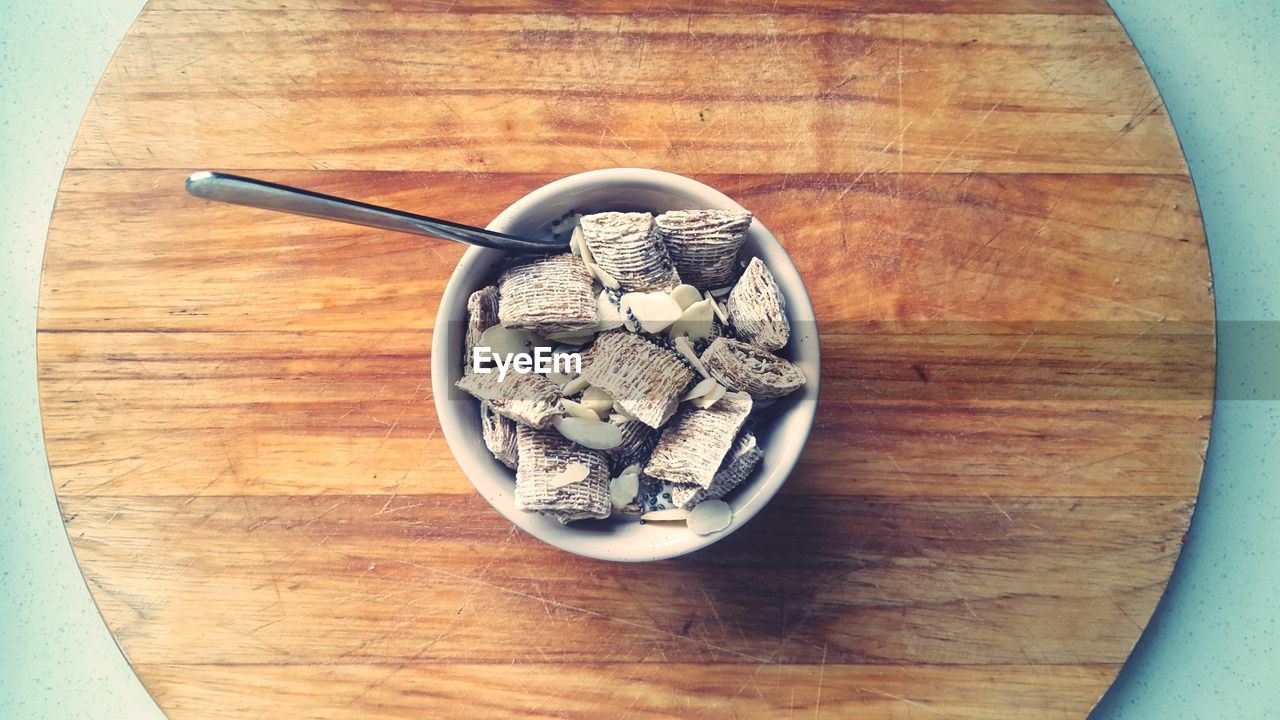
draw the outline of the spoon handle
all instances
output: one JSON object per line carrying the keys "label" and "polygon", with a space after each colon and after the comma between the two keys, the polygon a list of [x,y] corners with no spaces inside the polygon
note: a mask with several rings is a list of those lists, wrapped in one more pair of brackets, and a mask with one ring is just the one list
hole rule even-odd
{"label": "spoon handle", "polygon": [[544,253],[564,249],[564,244],[555,240],[535,241],[461,224],[261,180],[218,172],[202,171],[191,174],[186,180],[186,189],[191,195],[205,199],[413,234],[442,238],[484,247],[523,253]]}

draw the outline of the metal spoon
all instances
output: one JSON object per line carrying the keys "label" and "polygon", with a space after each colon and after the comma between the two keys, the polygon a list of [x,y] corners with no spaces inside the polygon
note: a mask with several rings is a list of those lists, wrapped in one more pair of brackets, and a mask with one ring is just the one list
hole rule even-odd
{"label": "metal spoon", "polygon": [[419,235],[442,238],[484,247],[523,253],[544,253],[564,249],[567,243],[550,238],[541,241],[522,238],[480,228],[315,192],[308,190],[220,172],[202,171],[191,174],[186,180],[186,189],[191,195],[205,199]]}

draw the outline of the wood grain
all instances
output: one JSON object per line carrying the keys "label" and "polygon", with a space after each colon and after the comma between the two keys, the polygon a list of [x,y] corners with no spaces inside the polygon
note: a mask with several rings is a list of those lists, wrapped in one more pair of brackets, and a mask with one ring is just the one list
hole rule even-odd
{"label": "wood grain", "polygon": [[415,0],[158,0],[147,5],[149,10],[191,11],[210,10],[220,11],[239,10],[270,12],[288,11],[293,12],[373,11],[402,13],[446,14],[464,12],[470,15],[494,13],[521,13],[626,14],[632,16],[765,13],[769,14],[816,13],[833,16],[854,17],[865,13],[1020,14],[1109,15],[1110,11],[1104,0],[873,0],[855,3],[834,3],[829,0],[721,0],[715,3],[662,2],[638,3],[633,0],[462,0],[443,2],[423,2]]}
{"label": "wood grain", "polygon": [[[1190,179],[1163,176],[874,174],[801,176],[777,175],[695,175],[748,204],[794,253],[825,330],[852,321],[994,320],[1199,322],[1213,319],[1203,228]],[[206,203],[174,191],[191,169],[108,171],[69,170],[58,198],[50,234],[68,242],[68,252],[48,252],[44,269],[59,282],[42,286],[40,322],[48,329],[243,330],[370,330],[369,317],[386,318],[385,331],[429,329],[434,321],[432,308],[463,248],[360,228]],[[265,178],[425,211],[446,206],[459,221],[484,224],[513,200],[557,175],[258,171]],[[94,241],[105,226],[138,230],[125,245]],[[117,281],[104,285],[102,272],[109,271]],[[90,306],[79,300],[88,292],[96,298]]]}
{"label": "wood grain", "polygon": [[[428,715],[478,719],[594,717],[602,708],[626,718],[661,718],[695,711],[711,717],[733,711],[744,717],[856,717],[872,720],[901,720],[936,715],[965,720],[1014,720],[1027,717],[1071,718],[1078,716],[1076,697],[1101,694],[1117,668],[1113,666],[909,666],[611,663],[586,666],[548,663],[507,665],[452,663],[444,666],[296,665],[260,665],[229,667],[224,665],[134,666],[165,707],[207,707],[207,718],[233,720],[277,713],[280,703],[306,705],[318,695],[333,696],[335,704],[318,707],[309,717],[321,720],[421,712]],[[707,696],[726,699],[708,704]]]}
{"label": "wood grain", "polygon": [[[1211,418],[1214,347],[1212,288],[1198,203],[1162,104],[1124,32],[1103,2],[1055,0],[661,3],[483,0],[457,3],[156,0],[137,20],[104,77],[75,144],[54,211],[44,269],[37,343],[45,437],[60,505],[85,578],[121,647],[169,717],[829,717],[1080,718],[1123,664],[1162,592],[1194,505]],[[626,567],[568,556],[517,532],[472,491],[440,436],[428,374],[435,309],[461,246],[196,201],[181,192],[182,177],[195,168],[244,169],[266,178],[482,225],[522,194],[563,174],[615,164],[660,167],[707,181],[752,209],[786,246],[810,288],[823,345],[823,389],[815,431],[785,491],[745,529],[707,550],[680,560]]]}
{"label": "wood grain", "polygon": [[73,149],[69,167],[182,167],[194,156],[225,168],[285,168],[545,172],[595,166],[662,166],[679,173],[861,172],[1094,172],[1185,173],[1184,164],[1157,95],[1120,25],[1112,17],[1021,15],[694,16],[440,15],[377,13],[186,13],[143,13],[105,76]]}
{"label": "wood grain", "polygon": [[[427,377],[429,332],[408,330],[386,334],[349,331],[263,332],[43,332],[39,339],[47,444],[59,492],[70,494],[172,495],[176,494],[473,493],[439,433]],[[815,433],[785,493],[863,495],[1159,496],[1195,493],[1209,418],[1200,394],[1213,377],[1202,359],[1212,350],[1212,337],[1124,336],[1113,338],[1010,334],[940,335],[932,322],[919,333],[824,334],[824,384]],[[1161,379],[1152,387],[1151,373],[1172,362]],[[1110,397],[1104,383],[1122,383]],[[913,365],[931,374],[923,383]],[[1075,400],[1049,397],[1075,391]],[[1123,352],[1125,365],[1107,362]]]}
{"label": "wood grain", "polygon": [[[730,662],[938,664],[1111,664],[1123,662],[1128,650],[1110,641],[1133,633],[1133,615],[1145,617],[1164,584],[1190,510],[1188,502],[1167,498],[780,498],[750,528],[688,559],[641,565],[613,564],[568,556],[517,531],[472,495],[67,498],[63,506],[72,538],[91,528],[94,539],[80,544],[87,580],[136,659],[167,664],[374,662]],[[129,579],[129,569],[143,562],[151,571],[149,580]],[[193,629],[180,646],[173,643],[172,629]]]}

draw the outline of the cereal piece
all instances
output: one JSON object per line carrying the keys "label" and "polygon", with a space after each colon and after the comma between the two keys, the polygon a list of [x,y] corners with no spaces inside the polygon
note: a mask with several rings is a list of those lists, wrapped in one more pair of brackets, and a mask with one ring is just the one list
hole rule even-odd
{"label": "cereal piece", "polygon": [[470,294],[467,304],[467,326],[465,337],[464,373],[468,374],[472,372],[473,348],[481,345],[480,339],[484,331],[499,324],[499,294],[496,286],[488,286]]}
{"label": "cereal piece", "polygon": [[654,226],[658,235],[663,241],[679,275],[687,283],[700,288],[718,288],[732,283],[737,256],[752,220],[751,213],[740,210],[680,210],[663,213],[654,219]]}
{"label": "cereal piece", "polygon": [[516,441],[516,423],[512,420],[496,413],[488,403],[481,401],[480,406],[480,413],[483,441],[493,456],[509,468],[516,469],[518,456]]}
{"label": "cereal piece", "polygon": [[785,312],[784,300],[772,275],[759,258],[753,258],[730,294],[727,303],[730,324],[738,337],[768,351],[775,351],[785,346],[789,340],[790,328]]}
{"label": "cereal piece", "polygon": [[745,392],[758,402],[785,396],[802,386],[806,380],[800,368],[786,360],[773,355],[755,346],[738,340],[721,337],[712,342],[700,357],[710,374],[731,390]]}
{"label": "cereal piece", "polygon": [[596,342],[584,357],[582,375],[590,384],[608,393],[627,414],[654,428],[660,427],[674,412],[680,395],[694,376],[678,355],[639,335],[623,331],[613,331],[599,336]]}
{"label": "cereal piece", "polygon": [[613,468],[623,468],[635,464],[641,464],[647,460],[657,441],[659,432],[640,421],[617,416],[619,419],[610,418],[609,422],[619,427],[622,434],[622,439],[618,446],[605,452],[609,457]]}
{"label": "cereal piece", "polygon": [[540,335],[570,331],[585,331],[593,329],[597,322],[596,300],[592,292],[591,276],[582,260],[574,255],[566,253],[533,261],[507,270],[499,279],[499,317],[502,325],[511,329],[529,330]]}
{"label": "cereal piece", "polygon": [[671,488],[672,505],[686,510],[691,509],[707,496],[708,489],[694,483],[672,483]]}
{"label": "cereal piece", "polygon": [[653,231],[653,217],[648,213],[605,212],[586,216],[581,219],[582,237],[596,266],[612,279],[625,291],[657,291],[668,292],[681,284],[664,245]]}
{"label": "cereal piece", "polygon": [[553,519],[563,525],[567,525],[572,522],[585,519],[600,519],[599,515],[591,513],[576,513],[574,512],[564,513],[553,511],[539,511],[538,514]]}
{"label": "cereal piece", "polygon": [[[520,461],[516,473],[515,504],[520,510],[552,513],[567,522],[576,519],[608,517],[611,506],[607,458],[598,451],[583,448],[564,438],[553,430],[540,430],[520,425],[517,430]],[[583,479],[557,488],[553,484],[574,464],[585,466],[588,472]]]}
{"label": "cereal piece", "polygon": [[723,459],[733,445],[736,437],[752,408],[752,398],[744,393],[729,393],[713,406],[705,409],[684,405],[663,431],[645,470],[648,475],[674,483],[697,484],[705,489],[711,485]]}
{"label": "cereal piece", "polygon": [[475,373],[465,376],[455,385],[480,400],[488,402],[494,412],[522,424],[538,428],[546,427],[553,419],[564,414],[564,409],[560,401],[561,397],[560,388],[544,376],[534,373],[510,373],[500,382],[497,371],[486,373]]}
{"label": "cereal piece", "polygon": [[620,287],[620,282],[600,266],[592,262],[587,262],[586,266],[594,278],[605,288],[617,291]]}
{"label": "cereal piece", "polygon": [[757,446],[754,433],[745,432],[740,435],[716,474],[710,486],[706,488],[691,484],[681,484],[672,489],[672,501],[678,507],[689,509],[706,500],[717,500],[722,498],[739,485],[749,476],[765,453]]}
{"label": "cereal piece", "polygon": [[585,480],[590,474],[590,468],[584,464],[575,462],[567,464],[562,472],[557,476],[551,479],[548,484],[550,489],[559,489]]}

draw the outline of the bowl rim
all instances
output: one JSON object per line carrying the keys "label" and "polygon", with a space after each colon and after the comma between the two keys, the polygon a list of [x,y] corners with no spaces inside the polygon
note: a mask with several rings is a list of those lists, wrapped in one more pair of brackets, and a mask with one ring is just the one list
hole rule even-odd
{"label": "bowl rim", "polygon": [[[496,251],[478,247],[468,248],[455,267],[441,295],[433,329],[430,357],[432,392],[438,422],[455,461],[478,493],[500,514],[522,530],[541,541],[574,555],[614,562],[648,562],[683,556],[714,544],[741,528],[766,506],[794,471],[813,428],[819,399],[821,367],[820,339],[808,290],[785,247],[757,217],[750,232],[759,234],[758,241],[775,245],[786,267],[778,268],[775,260],[770,260],[770,272],[791,276],[781,283],[792,323],[803,322],[813,327],[812,337],[804,341],[812,358],[806,379],[805,398],[789,411],[801,414],[803,430],[787,436],[794,449],[776,463],[755,493],[734,507],[734,523],[725,531],[703,536],[689,532],[688,542],[638,547],[633,552],[610,552],[576,540],[574,534],[544,531],[543,517],[517,510],[512,503],[500,503],[487,492],[488,472],[472,455],[484,444],[475,442],[450,409],[450,341],[454,335],[448,323],[465,316],[470,274],[484,271],[483,259]],[[646,183],[710,201],[704,207],[747,209],[717,189],[682,175],[656,169],[617,167],[581,172],[559,178],[528,192],[497,215],[485,228],[504,232],[510,222],[544,201],[576,188],[622,183]]]}

